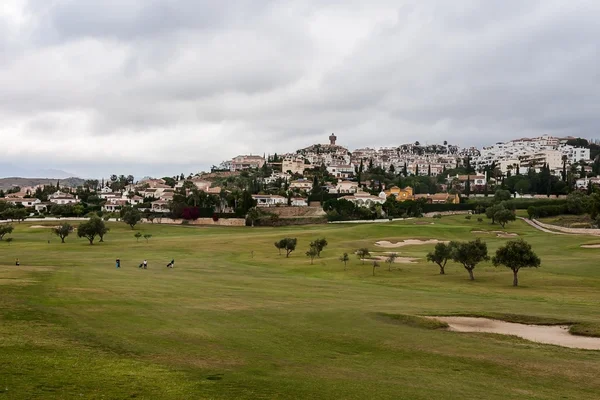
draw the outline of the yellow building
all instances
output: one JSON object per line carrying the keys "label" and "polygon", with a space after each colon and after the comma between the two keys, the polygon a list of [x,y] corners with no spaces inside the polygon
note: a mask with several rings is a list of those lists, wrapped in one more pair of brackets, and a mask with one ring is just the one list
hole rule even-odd
{"label": "yellow building", "polygon": [[456,204],[460,203],[460,198],[458,194],[441,193],[431,194],[425,194],[415,195],[412,187],[408,186],[406,188],[402,189],[396,186],[394,186],[389,188],[389,190],[384,191],[386,198],[392,195],[400,202],[411,200],[425,199],[429,203],[445,203]]}
{"label": "yellow building", "polygon": [[396,186],[391,186],[390,189],[384,192],[387,198],[391,195],[395,196],[398,201],[414,200],[414,197],[413,188],[409,186],[405,187],[407,188],[402,189]]}

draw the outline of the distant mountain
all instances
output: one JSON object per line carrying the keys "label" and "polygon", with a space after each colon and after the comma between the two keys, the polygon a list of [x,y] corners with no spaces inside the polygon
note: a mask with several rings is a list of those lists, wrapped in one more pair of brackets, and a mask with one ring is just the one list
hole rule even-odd
{"label": "distant mountain", "polygon": [[31,187],[39,185],[56,185],[59,180],[60,187],[73,187],[82,186],[85,180],[78,178],[71,177],[64,179],[30,178],[10,177],[8,178],[0,178],[0,190],[7,190],[12,188],[16,186],[23,188],[24,187]]}
{"label": "distant mountain", "polygon": [[76,176],[75,174],[60,170],[54,169],[32,168],[25,166],[19,166],[7,163],[0,163],[0,178],[11,177],[36,178],[59,179],[63,179]]}

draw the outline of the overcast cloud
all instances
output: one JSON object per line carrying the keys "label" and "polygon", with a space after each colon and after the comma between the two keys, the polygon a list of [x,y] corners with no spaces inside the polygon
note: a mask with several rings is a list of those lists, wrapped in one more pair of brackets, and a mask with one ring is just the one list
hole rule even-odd
{"label": "overcast cloud", "polygon": [[351,148],[396,145],[417,140],[431,143],[445,140],[462,145],[483,145],[518,137],[544,134],[598,137],[600,111],[600,2],[596,0],[379,0],[365,1],[287,0],[2,0],[0,11],[0,161],[38,168],[64,169],[83,176],[105,176],[109,174],[160,175],[195,172],[242,153],[281,153],[324,141],[335,131],[341,144]]}

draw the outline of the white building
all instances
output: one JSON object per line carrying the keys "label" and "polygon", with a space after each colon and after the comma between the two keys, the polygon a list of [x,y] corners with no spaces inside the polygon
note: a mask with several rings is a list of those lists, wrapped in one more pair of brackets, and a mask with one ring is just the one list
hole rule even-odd
{"label": "white building", "polygon": [[41,200],[40,200],[36,198],[7,198],[3,200],[5,200],[9,203],[16,206],[17,205],[21,205],[25,207],[33,207],[41,203]]}
{"label": "white building", "polygon": [[72,195],[68,193],[63,193],[59,191],[57,191],[57,192],[49,196],[49,202],[55,204],[61,205],[78,204],[80,201],[77,197]]}
{"label": "white building", "polygon": [[304,207],[308,206],[308,202],[306,198],[292,198],[291,201],[291,206],[298,207]]}
{"label": "white building", "polygon": [[276,195],[252,195],[252,197],[257,203],[257,207],[268,207],[282,205],[287,205],[287,200],[285,197]]}
{"label": "white building", "polygon": [[345,196],[340,198],[351,202],[358,206],[365,207],[369,207],[373,205],[385,203],[386,199],[385,193],[382,192],[379,196],[374,196],[364,192],[359,192],[349,196]]}
{"label": "white building", "polygon": [[359,190],[359,186],[357,182],[347,181],[340,181],[342,180],[338,181],[337,186],[332,190],[330,190],[330,193],[335,193],[350,194],[357,193]]}
{"label": "white building", "polygon": [[291,182],[289,188],[292,189],[302,190],[307,192],[312,190],[312,188],[313,182],[309,180],[305,179],[300,179]]}
{"label": "white building", "polygon": [[355,172],[354,167],[353,165],[331,165],[327,167],[327,172],[337,178],[343,178],[345,179],[353,177]]}

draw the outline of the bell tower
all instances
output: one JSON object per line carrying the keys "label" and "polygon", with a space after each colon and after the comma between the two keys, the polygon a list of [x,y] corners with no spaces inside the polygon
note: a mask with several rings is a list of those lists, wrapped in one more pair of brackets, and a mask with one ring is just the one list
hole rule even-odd
{"label": "bell tower", "polygon": [[331,144],[332,146],[336,145],[336,142],[337,138],[333,132],[329,137],[330,142],[330,146]]}

